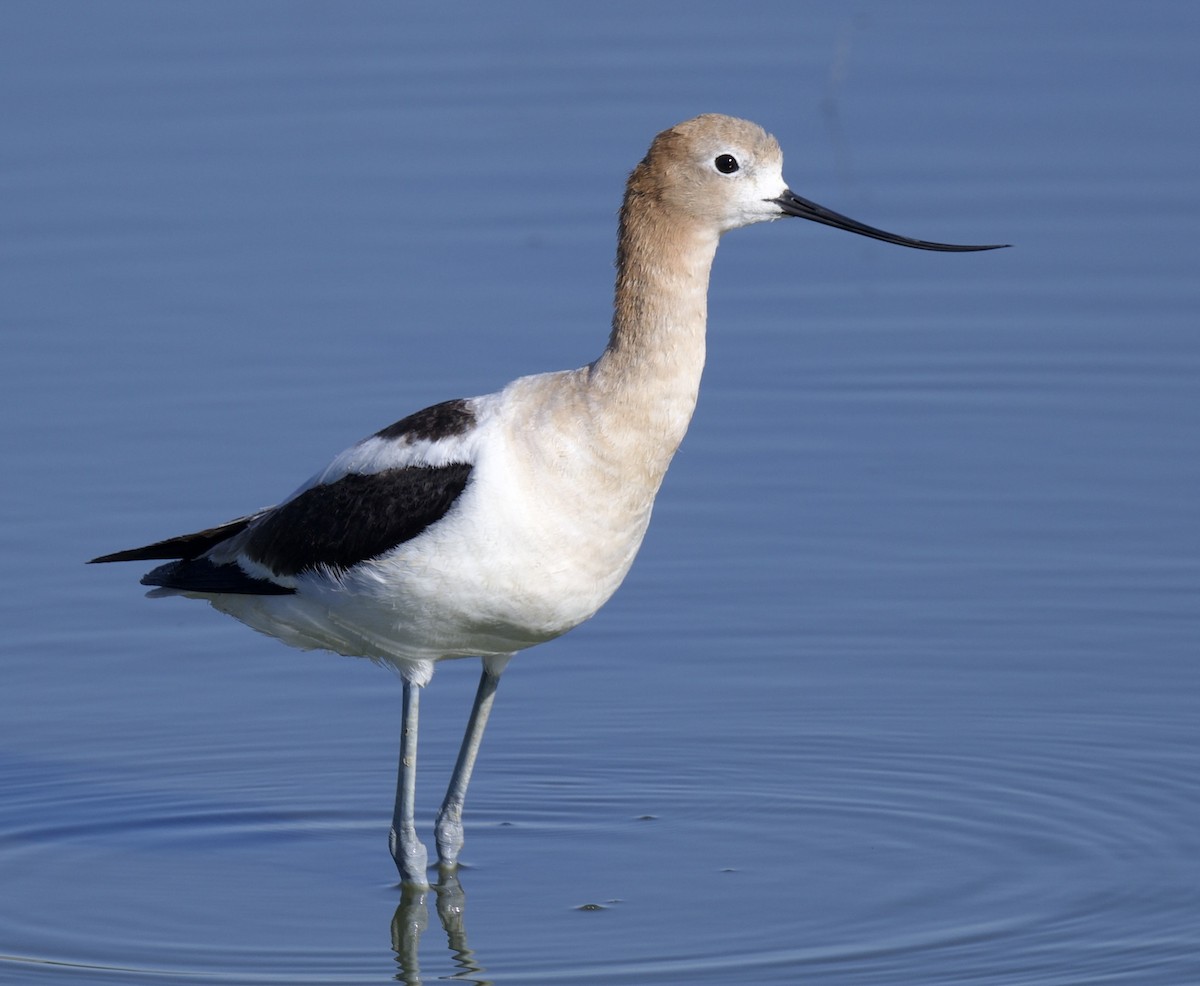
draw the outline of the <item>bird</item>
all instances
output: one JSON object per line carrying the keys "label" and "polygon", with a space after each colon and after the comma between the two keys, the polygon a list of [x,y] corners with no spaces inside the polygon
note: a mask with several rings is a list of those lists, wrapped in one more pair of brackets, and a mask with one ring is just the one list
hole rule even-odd
{"label": "bird", "polygon": [[153,596],[176,595],[207,600],[216,609],[293,647],[369,658],[400,673],[403,697],[400,754],[389,847],[403,886],[427,888],[428,854],[416,830],[414,807],[420,696],[440,660],[480,658],[482,670],[459,753],[434,826],[439,867],[453,873],[464,843],[462,816],[466,794],[502,672],[514,654],[558,637],[592,617],[620,586],[642,543],[661,482],[693,416],[704,366],[709,274],[721,235],[740,227],[794,217],[897,245],[942,253],[993,250],[1009,244],[961,245],[913,239],[868,226],[799,196],[784,182],[779,142],[754,122],[709,112],[660,132],[629,176],[619,215],[613,316],[606,346],[596,360],[576,369],[520,377],[490,395],[447,400],[404,417],[347,448],[279,504],[201,531],[94,558],[91,563],[164,560],[141,579]]}

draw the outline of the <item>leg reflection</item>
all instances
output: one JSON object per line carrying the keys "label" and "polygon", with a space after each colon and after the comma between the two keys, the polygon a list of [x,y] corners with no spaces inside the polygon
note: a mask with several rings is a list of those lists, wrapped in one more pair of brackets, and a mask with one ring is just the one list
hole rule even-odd
{"label": "leg reflection", "polygon": [[401,900],[393,916],[391,927],[391,942],[399,969],[395,978],[408,986],[421,986],[419,958],[419,947],[420,939],[428,924],[428,911],[426,901],[428,891],[405,883],[401,890]]}
{"label": "leg reflection", "polygon": [[[450,978],[455,981],[483,986],[491,986],[492,980],[485,978],[486,970],[477,960],[468,945],[465,927],[465,894],[454,866],[439,867],[439,879],[433,891],[436,895],[436,912],[443,928],[456,970]],[[419,944],[428,924],[427,890],[404,886],[391,926],[392,945],[399,968],[396,979],[408,986],[420,986]]]}

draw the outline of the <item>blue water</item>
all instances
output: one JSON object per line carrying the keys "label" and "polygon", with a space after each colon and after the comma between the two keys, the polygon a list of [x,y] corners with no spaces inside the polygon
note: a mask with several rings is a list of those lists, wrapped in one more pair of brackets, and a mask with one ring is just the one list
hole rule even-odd
{"label": "blue water", "polygon": [[[1195,125],[1200,7],[1170,3],[603,5],[8,4],[0,33],[0,442],[7,468],[0,489],[0,983],[411,983],[449,977],[498,983],[1186,984],[1200,981],[1200,279],[1200,137]],[[291,651],[193,602],[144,600],[136,566],[84,567],[86,557],[223,521],[277,500],[346,444],[432,401],[492,391],[515,375],[588,362],[607,337],[615,216],[624,177],[658,130],[704,110],[749,116],[778,135],[796,191],[871,224],[931,240],[1014,243],[1013,250],[964,257],[917,253],[790,221],[729,234],[713,271],[708,369],[694,426],[666,481],[643,553],[622,590],[592,623],[515,661],[505,676],[469,802],[462,885],[402,901],[386,849],[400,705],[398,681],[362,661]],[[427,836],[475,686],[473,661],[444,666],[423,699],[419,820]]]}

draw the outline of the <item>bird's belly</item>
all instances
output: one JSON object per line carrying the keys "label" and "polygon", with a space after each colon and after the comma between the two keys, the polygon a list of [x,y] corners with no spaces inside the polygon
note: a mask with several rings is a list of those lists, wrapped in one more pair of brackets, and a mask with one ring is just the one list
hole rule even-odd
{"label": "bird's belly", "polygon": [[641,512],[573,509],[547,496],[492,499],[490,510],[479,509],[488,488],[471,490],[446,518],[398,548],[336,577],[324,572],[301,575],[295,595],[212,597],[213,606],[297,648],[319,648],[389,663],[414,680],[428,679],[433,662],[447,657],[507,655],[557,637],[593,616],[617,589],[633,561],[649,520],[649,502]]}
{"label": "bird's belly", "polygon": [[487,653],[510,653],[555,638],[590,618],[611,597],[626,575],[640,545],[650,515],[630,519],[615,528],[604,520],[566,510],[522,510],[502,523],[476,524],[468,509],[445,527],[380,561],[377,569],[401,604],[409,631],[445,656]]}

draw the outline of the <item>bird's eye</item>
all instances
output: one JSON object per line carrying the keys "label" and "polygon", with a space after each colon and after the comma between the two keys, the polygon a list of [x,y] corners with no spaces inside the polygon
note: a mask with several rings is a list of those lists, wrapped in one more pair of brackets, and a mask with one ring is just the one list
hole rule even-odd
{"label": "bird's eye", "polygon": [[714,165],[719,172],[723,174],[731,174],[739,170],[740,166],[736,158],[729,154],[721,154],[715,158]]}

